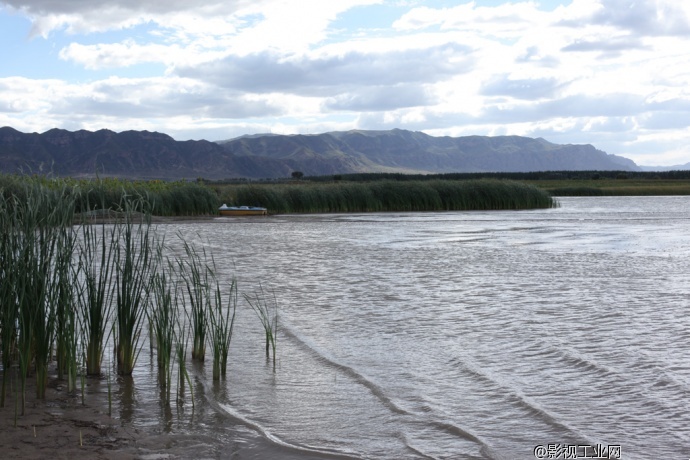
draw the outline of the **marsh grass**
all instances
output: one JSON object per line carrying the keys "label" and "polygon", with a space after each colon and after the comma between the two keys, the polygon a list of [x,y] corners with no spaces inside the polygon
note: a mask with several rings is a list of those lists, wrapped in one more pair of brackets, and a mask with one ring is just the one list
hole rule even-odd
{"label": "marsh grass", "polygon": [[101,364],[104,353],[104,345],[107,341],[111,330],[109,326],[112,312],[112,301],[114,294],[115,284],[113,280],[115,270],[117,239],[118,233],[114,227],[108,228],[103,224],[81,224],[82,236],[79,249],[79,270],[82,280],[77,297],[80,314],[82,343],[86,343],[86,374],[96,376],[101,374]]}
{"label": "marsh grass", "polygon": [[[35,374],[38,398],[45,397],[48,365],[55,354],[59,379],[67,379],[68,391],[76,394],[80,390],[84,405],[87,376],[101,376],[108,347],[112,345],[107,374],[109,414],[112,410],[111,371],[126,376],[131,375],[141,348],[140,340],[143,325],[148,318],[156,344],[163,399],[170,402],[174,365],[178,366],[178,402],[182,402],[188,386],[194,410],[194,392],[187,366],[187,348],[191,346],[193,360],[204,361],[207,343],[213,351],[213,379],[225,378],[237,309],[238,289],[234,276],[227,287],[219,282],[213,257],[184,241],[184,255],[168,259],[165,254],[167,248],[151,226],[150,215],[155,206],[151,194],[134,196],[105,190],[71,188],[42,179],[13,181],[14,192],[0,188],[0,347],[2,382],[0,406],[5,406],[7,393],[15,393],[15,416],[25,413],[27,378]],[[110,223],[89,219],[92,210],[115,209],[120,219]],[[275,361],[276,310],[271,342]],[[75,220],[76,209],[83,211],[81,217]]]}
{"label": "marsh grass", "polygon": [[321,213],[411,211],[491,210],[500,209],[512,210],[554,207],[555,203],[549,193],[532,185],[514,181],[491,179],[467,180],[450,180],[437,179],[433,180],[403,181],[383,180],[367,182],[339,182],[328,183],[306,182],[287,184],[244,184],[219,187],[220,200],[227,203],[261,205],[267,207],[273,213]]}
{"label": "marsh grass", "polygon": [[184,401],[185,389],[185,383],[189,384],[192,406],[193,411],[195,406],[193,389],[189,373],[186,366],[187,344],[189,340],[189,328],[186,321],[186,317],[182,317],[182,323],[180,323],[180,317],[178,314],[178,326],[176,329],[175,356],[178,367],[178,378],[177,397],[178,407]]}
{"label": "marsh grass", "polygon": [[8,263],[14,272],[13,287],[9,289],[11,297],[3,299],[17,309],[17,340],[22,391],[22,415],[25,409],[25,383],[29,373],[29,367],[33,360],[36,376],[36,396],[40,399],[45,398],[48,370],[55,334],[56,313],[60,299],[60,291],[70,282],[68,276],[60,265],[64,265],[63,257],[67,257],[64,247],[71,248],[71,234],[64,229],[71,225],[75,203],[61,189],[47,194],[40,188],[29,184],[23,194],[24,202],[15,198],[9,201],[10,228],[6,228],[12,239],[14,260]]}
{"label": "marsh grass", "polygon": [[151,279],[157,268],[153,235],[150,228],[150,218],[145,212],[145,203],[141,202],[125,202],[126,209],[124,221],[115,226],[115,233],[118,243],[115,247],[116,311],[117,336],[115,345],[119,374],[124,375],[131,375],[141,348],[138,343],[141,335],[142,320],[144,319],[149,298]]}
{"label": "marsh grass", "polygon": [[[577,178],[554,180],[534,180],[526,182],[550,192],[553,196],[658,196],[681,195],[690,195],[690,182],[687,178],[679,179],[663,179],[650,177],[644,178],[632,178],[623,180],[619,179],[602,177],[598,179],[586,178]],[[666,173],[658,173],[663,175]]]}
{"label": "marsh grass", "polygon": [[68,391],[73,391],[76,387],[76,378],[79,364],[79,355],[78,351],[79,341],[79,319],[75,302],[78,290],[77,285],[78,273],[75,267],[73,254],[76,246],[76,234],[69,226],[60,226],[60,237],[58,241],[53,273],[53,289],[51,290],[52,302],[55,306],[55,348],[58,378],[63,379],[67,376],[68,386]]}
{"label": "marsh grass", "polygon": [[184,240],[184,248],[186,257],[184,260],[178,259],[177,263],[181,277],[186,289],[190,308],[184,311],[190,320],[193,340],[191,354],[192,359],[202,362],[205,358],[207,327],[207,311],[210,304],[212,272],[208,264],[208,259],[205,249],[200,253],[191,245]]}
{"label": "marsh grass", "polygon": [[18,316],[18,305],[16,301],[16,289],[15,291],[17,273],[16,268],[18,260],[15,242],[18,236],[18,232],[13,221],[14,216],[9,208],[7,201],[3,199],[0,203],[0,352],[2,356],[2,366],[3,370],[2,387],[0,391],[0,407],[4,407],[8,388],[10,381],[10,374],[16,349],[18,332],[17,328]]}
{"label": "marsh grass", "polygon": [[[154,275],[152,288],[154,302],[147,312],[149,321],[152,326],[152,333],[155,340],[157,352],[157,362],[160,386],[164,391],[164,398],[169,402],[171,393],[172,381],[172,362],[176,336],[175,331],[178,324],[177,309],[173,296],[177,291],[177,287],[169,276],[170,264],[166,264]],[[162,248],[159,248],[159,258],[162,258]]]}
{"label": "marsh grass", "polygon": [[265,340],[265,348],[266,360],[268,361],[270,357],[270,351],[272,351],[273,361],[273,367],[274,373],[276,366],[276,354],[278,326],[278,305],[274,292],[272,306],[267,299],[262,286],[260,286],[260,291],[254,294],[253,298],[245,294],[245,299],[257,315],[261,323],[264,330]]}
{"label": "marsh grass", "polygon": [[237,289],[237,284],[235,278],[231,282],[229,288],[227,305],[223,306],[223,299],[220,284],[217,278],[214,277],[215,285],[214,300],[209,309],[210,341],[213,357],[213,380],[219,380],[226,377],[229,349],[232,338],[233,329],[236,315],[238,294]]}

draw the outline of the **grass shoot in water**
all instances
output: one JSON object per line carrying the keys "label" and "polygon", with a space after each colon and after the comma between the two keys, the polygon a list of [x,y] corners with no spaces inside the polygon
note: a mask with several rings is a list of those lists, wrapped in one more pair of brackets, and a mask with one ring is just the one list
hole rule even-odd
{"label": "grass shoot in water", "polygon": [[117,239],[119,243],[115,248],[116,284],[116,315],[117,333],[116,350],[119,373],[123,375],[131,375],[139,353],[141,349],[139,345],[142,323],[145,316],[148,301],[151,278],[156,269],[155,249],[152,234],[150,230],[150,216],[141,213],[143,206],[142,202],[132,204],[125,202],[125,217],[124,221],[115,226]]}
{"label": "grass shoot in water", "polygon": [[[154,275],[152,288],[154,301],[148,310],[149,321],[152,327],[152,333],[156,343],[159,380],[161,388],[165,390],[165,398],[169,403],[171,391],[172,368],[171,363],[175,337],[175,329],[177,325],[177,309],[172,296],[177,292],[176,284],[172,283],[168,273],[169,268],[163,267]],[[159,247],[159,258],[162,258],[161,248]]]}
{"label": "grass shoot in water", "polygon": [[205,354],[207,327],[207,313],[210,303],[212,271],[208,265],[205,249],[202,251],[203,260],[195,248],[185,241],[184,246],[186,257],[183,261],[178,259],[179,272],[186,288],[190,308],[184,310],[191,322],[193,343],[191,353],[192,359],[200,361],[205,360]]}
{"label": "grass shoot in water", "polygon": [[234,278],[229,285],[228,302],[227,306],[223,305],[222,295],[219,281],[215,279],[216,284],[215,289],[214,301],[209,308],[210,338],[210,343],[213,354],[213,380],[219,380],[226,377],[227,364],[230,344],[232,337],[234,323],[236,314],[237,300],[237,284]]}
{"label": "grass shoot in water", "polygon": [[263,327],[265,336],[265,347],[266,359],[268,360],[270,356],[270,351],[272,351],[273,357],[273,369],[275,372],[276,364],[277,332],[278,332],[278,308],[277,301],[274,293],[273,300],[273,305],[269,304],[261,285],[260,291],[252,297],[245,295],[246,300],[257,315]]}

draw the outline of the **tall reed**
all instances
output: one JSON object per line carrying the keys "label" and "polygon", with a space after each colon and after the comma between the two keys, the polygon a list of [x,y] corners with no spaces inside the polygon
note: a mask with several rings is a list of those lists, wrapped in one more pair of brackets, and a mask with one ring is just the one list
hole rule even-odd
{"label": "tall reed", "polygon": [[78,291],[76,287],[78,272],[74,269],[73,256],[76,245],[76,235],[71,226],[60,226],[57,249],[55,255],[51,296],[51,301],[55,306],[55,343],[58,379],[63,379],[67,373],[69,391],[74,389],[71,384],[76,380],[77,361],[78,325],[77,309],[74,304]]}
{"label": "tall reed", "polygon": [[0,391],[0,407],[5,407],[5,400],[10,379],[10,372],[15,352],[18,333],[17,327],[18,319],[18,310],[16,286],[17,268],[18,262],[16,241],[18,237],[18,231],[11,208],[4,196],[4,191],[0,189],[0,352],[2,356],[2,364],[3,372],[2,387]]}
{"label": "tall reed", "polygon": [[237,299],[238,295],[237,290],[237,284],[235,279],[232,280],[229,289],[227,306],[224,306],[219,281],[215,278],[215,286],[214,301],[209,308],[210,338],[210,343],[213,353],[213,380],[218,380],[226,377],[227,364],[230,344],[236,315]]}
{"label": "tall reed", "polygon": [[115,226],[115,235],[119,244],[115,245],[116,311],[117,337],[115,346],[119,373],[123,375],[131,375],[140,350],[139,344],[142,322],[145,316],[149,293],[151,276],[156,270],[155,250],[150,225],[150,215],[140,213],[146,208],[144,202],[125,203],[125,218]]}
{"label": "tall reed", "polygon": [[[176,286],[169,276],[168,269],[169,265],[163,265],[159,271],[153,276],[152,288],[154,301],[147,312],[155,339],[157,354],[157,360],[160,386],[165,390],[166,401],[170,401],[172,370],[171,361],[173,357],[173,351],[175,339],[175,329],[178,323],[177,316],[177,306],[174,297],[177,292]],[[162,259],[162,247],[159,247],[159,258]]]}
{"label": "tall reed", "polygon": [[44,398],[47,384],[48,364],[51,357],[55,330],[57,294],[69,281],[68,276],[54,277],[53,272],[59,273],[55,262],[59,248],[64,245],[71,248],[71,232],[63,230],[72,223],[74,202],[61,189],[55,193],[45,193],[40,187],[30,187],[27,191],[27,201],[17,205],[21,213],[23,243],[21,247],[18,283],[21,335],[20,340],[22,357],[20,363],[24,375],[28,370],[28,363],[34,358],[36,373],[36,393],[39,400]]}
{"label": "tall reed", "polygon": [[115,226],[109,228],[104,224],[89,223],[85,222],[81,227],[81,240],[79,248],[79,272],[83,280],[77,296],[81,322],[81,329],[82,341],[86,346],[85,357],[87,375],[101,375],[105,341],[107,342],[110,330],[109,325],[112,312],[112,302],[114,294],[115,284],[113,280],[116,268],[116,249],[118,245],[118,233]]}
{"label": "tall reed", "polygon": [[88,209],[88,204],[99,203],[104,198],[104,205],[102,209],[117,209],[126,200],[132,200],[132,198],[144,198],[150,205],[150,212],[155,215],[166,216],[201,215],[215,213],[219,204],[217,195],[213,189],[196,182],[178,181],[173,182],[157,180],[145,181],[136,181],[108,178],[100,178],[93,180],[85,180],[79,181],[74,185],[82,191],[78,195],[78,211],[83,212]]}
{"label": "tall reed", "polygon": [[205,358],[205,352],[207,328],[207,312],[210,302],[212,273],[209,267],[205,250],[202,252],[203,260],[194,247],[184,240],[184,246],[186,258],[178,260],[179,272],[187,291],[190,309],[184,311],[190,319],[192,331],[192,347],[191,358],[202,362]]}
{"label": "tall reed", "polygon": [[269,350],[273,352],[273,369],[275,372],[276,364],[276,353],[278,325],[278,305],[274,292],[273,299],[273,306],[270,305],[265,295],[263,288],[260,285],[260,292],[256,293],[253,298],[245,294],[245,298],[258,317],[263,327],[265,335],[265,347],[266,359],[268,360],[270,356]]}
{"label": "tall reed", "polygon": [[193,389],[188,371],[186,365],[187,345],[189,337],[189,329],[186,321],[186,317],[182,317],[182,322],[180,325],[180,317],[178,314],[178,321],[176,330],[175,345],[175,355],[178,366],[178,379],[177,398],[178,404],[184,400],[185,388],[185,381],[189,384],[193,410],[195,405]]}

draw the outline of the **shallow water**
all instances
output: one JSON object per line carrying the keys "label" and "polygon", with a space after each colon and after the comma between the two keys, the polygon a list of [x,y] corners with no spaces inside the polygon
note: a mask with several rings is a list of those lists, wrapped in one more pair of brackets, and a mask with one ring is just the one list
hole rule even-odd
{"label": "shallow water", "polygon": [[620,446],[622,459],[690,457],[690,320],[687,315],[690,274],[690,197],[562,198],[558,209],[519,211],[274,216],[265,218],[218,218],[213,223],[160,225],[172,250],[183,254],[177,233],[214,255],[223,280],[238,279],[240,292],[252,295],[261,286],[276,296],[281,310],[277,370],[265,361],[261,325],[246,303],[240,302],[226,382],[213,385],[209,365],[192,368],[197,407],[186,401],[181,413],[160,403],[154,363],[144,349],[132,383],[116,382],[116,415],[134,426],[149,426],[170,438],[165,450],[183,457],[214,458],[432,458],[535,459],[535,447],[558,443],[563,450],[585,445]]}

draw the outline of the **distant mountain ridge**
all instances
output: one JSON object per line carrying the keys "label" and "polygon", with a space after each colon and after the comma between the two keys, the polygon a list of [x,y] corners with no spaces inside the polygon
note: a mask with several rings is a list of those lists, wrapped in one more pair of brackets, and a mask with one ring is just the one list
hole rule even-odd
{"label": "distant mountain ridge", "polygon": [[51,173],[58,176],[91,177],[96,175],[135,178],[177,179],[202,177],[208,179],[289,177],[292,171],[300,170],[306,175],[321,175],[376,172],[424,173],[560,171],[571,170],[617,170],[640,171],[639,167],[631,160],[601,151],[590,145],[558,145],[545,140],[516,136],[498,136],[434,137],[423,133],[396,129],[385,131],[371,131],[357,130],[309,135],[248,135],[225,141],[177,141],[165,134],[145,131],[126,131],[119,133],[108,130],[72,132],[55,128],[44,133],[22,133],[10,127],[0,128],[0,172]]}
{"label": "distant mountain ridge", "polygon": [[420,132],[393,129],[389,131],[368,131],[356,130],[315,135],[279,135],[237,138],[220,143],[237,156],[266,157],[276,159],[288,159],[305,163],[311,160],[328,160],[332,163],[351,168],[356,172],[398,172],[421,173],[478,172],[516,172],[558,170],[639,170],[632,160],[613,155],[608,155],[590,145],[557,145],[544,140],[517,136],[488,137],[484,136],[448,137],[433,137]]}
{"label": "distant mountain ridge", "polygon": [[667,166],[638,166],[642,171],[651,172],[677,171],[682,170],[690,170],[690,163],[684,163],[686,164]]}

